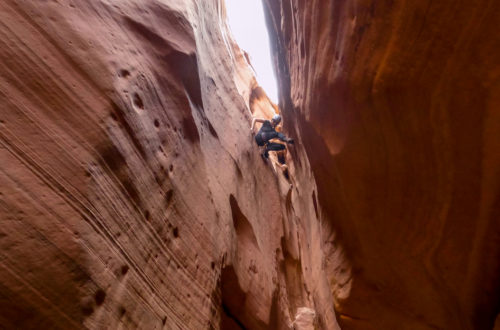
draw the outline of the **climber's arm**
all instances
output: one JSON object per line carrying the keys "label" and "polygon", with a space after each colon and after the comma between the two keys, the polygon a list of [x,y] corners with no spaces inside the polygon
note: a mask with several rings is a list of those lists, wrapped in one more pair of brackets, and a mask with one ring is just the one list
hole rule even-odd
{"label": "climber's arm", "polygon": [[256,122],[264,123],[267,120],[258,118],[253,118],[251,128],[252,131],[254,127]]}
{"label": "climber's arm", "polygon": [[292,144],[294,143],[294,140],[290,138],[288,138],[283,134],[279,132],[278,131],[278,135],[277,138],[282,141],[285,142]]}

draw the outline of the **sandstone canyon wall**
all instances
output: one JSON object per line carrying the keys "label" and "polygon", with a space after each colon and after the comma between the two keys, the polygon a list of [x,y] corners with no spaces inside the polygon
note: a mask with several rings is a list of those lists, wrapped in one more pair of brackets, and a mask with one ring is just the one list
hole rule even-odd
{"label": "sandstone canyon wall", "polygon": [[250,132],[251,115],[270,116],[275,109],[254,79],[247,57],[234,43],[226,26],[222,0],[33,1],[3,0],[0,7],[0,326],[9,329],[315,329],[491,329],[499,307],[499,200],[500,136],[498,40],[493,33],[500,9],[495,1],[477,1],[468,5],[449,1],[409,3],[389,1],[265,1],[280,85],[285,132],[297,140],[284,156],[289,167],[285,171],[261,159]]}
{"label": "sandstone canyon wall", "polygon": [[[250,132],[251,113],[269,116],[275,109],[256,82],[245,55],[237,48],[226,28],[224,3],[220,0],[186,1],[137,0],[121,1],[28,1],[8,0],[0,2],[0,146],[0,326],[9,329],[219,329],[287,329],[298,313],[297,325],[308,329],[314,321],[313,298],[303,283],[301,253],[301,235],[318,235],[306,223],[316,221],[311,196],[315,186],[312,177],[292,185],[293,163],[285,173],[262,160]],[[329,317],[334,322],[333,308],[329,308]],[[298,190],[309,198],[299,199]]]}
{"label": "sandstone canyon wall", "polygon": [[[453,1],[333,1],[267,0],[266,4],[281,92],[280,103],[288,128],[306,151],[317,186],[317,199],[322,216],[324,267],[334,300],[338,321],[342,329],[492,329],[500,307],[500,36],[497,31],[500,18],[500,3],[496,1],[457,2]],[[350,265],[349,292],[335,264],[336,254],[331,251],[332,245],[343,251]],[[335,233],[335,242],[328,238],[329,233]]]}

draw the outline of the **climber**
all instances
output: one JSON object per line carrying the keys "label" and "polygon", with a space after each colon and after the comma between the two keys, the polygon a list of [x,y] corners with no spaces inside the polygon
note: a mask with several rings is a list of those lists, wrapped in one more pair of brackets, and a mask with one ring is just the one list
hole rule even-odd
{"label": "climber", "polygon": [[262,155],[264,157],[267,159],[269,155],[268,151],[279,151],[285,149],[285,145],[280,143],[270,142],[269,141],[276,138],[284,142],[292,144],[294,143],[293,139],[287,137],[283,134],[275,130],[275,128],[281,121],[281,116],[276,113],[271,120],[271,121],[264,119],[253,118],[252,123],[251,130],[253,131],[256,122],[264,123],[255,136],[255,140],[258,146],[265,147],[265,149]]}

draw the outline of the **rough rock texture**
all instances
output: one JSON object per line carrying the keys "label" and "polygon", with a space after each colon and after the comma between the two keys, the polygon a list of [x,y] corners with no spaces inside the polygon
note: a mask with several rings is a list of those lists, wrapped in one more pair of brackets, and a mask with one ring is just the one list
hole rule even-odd
{"label": "rough rock texture", "polygon": [[498,324],[500,273],[500,95],[497,24],[500,10],[498,2],[481,0],[465,4],[449,0],[412,3],[388,1],[266,1],[280,83],[285,132],[298,142],[283,156],[289,167],[285,171],[261,159],[249,129],[251,116],[269,116],[276,110],[254,79],[247,57],[233,42],[225,24],[222,0],[130,0],[54,1],[3,0],[0,4],[0,327],[10,329],[118,329],[294,329],[489,329]]}
{"label": "rough rock texture", "polygon": [[[469,2],[447,0],[433,1],[333,1],[266,0],[266,5],[282,95],[280,101],[286,126],[301,143],[295,150],[305,150],[317,185],[317,204],[321,215],[323,264],[333,297],[338,321],[342,329],[492,329],[500,307],[500,37],[497,32],[500,19],[500,2],[484,0]],[[342,271],[335,263],[341,250],[350,267]],[[296,181],[307,181],[297,173]]]}
{"label": "rough rock texture", "polygon": [[[315,185],[306,171],[300,175],[305,180],[292,186],[294,166],[290,159],[290,172],[282,172],[262,160],[250,133],[250,111],[260,116],[272,114],[274,108],[253,78],[246,59],[228,34],[222,0],[39,1],[5,0],[0,2],[0,319],[1,328],[73,329],[80,328],[203,329],[207,328],[288,329],[299,307],[313,307],[313,296],[304,285],[301,254],[312,249],[300,247],[299,240],[319,248],[318,228],[307,224],[317,222],[313,201]],[[334,323],[333,307],[326,314]],[[304,152],[295,155],[306,163]]]}

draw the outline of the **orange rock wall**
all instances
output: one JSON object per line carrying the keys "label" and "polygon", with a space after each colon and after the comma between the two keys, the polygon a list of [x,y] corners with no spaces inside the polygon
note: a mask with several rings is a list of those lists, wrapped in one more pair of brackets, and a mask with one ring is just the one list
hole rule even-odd
{"label": "orange rock wall", "polygon": [[0,4],[0,325],[5,328],[280,329],[491,329],[499,310],[500,210],[500,135],[499,39],[495,34],[500,8],[495,2],[479,1],[468,4],[447,1],[414,3],[341,1],[265,1],[281,92],[284,132],[297,140],[285,156],[287,171],[261,159],[250,132],[251,115],[270,116],[275,109],[257,84],[245,56],[234,43],[226,26],[224,5],[221,0],[39,1],[7,0]]}
{"label": "orange rock wall", "polygon": [[[500,3],[496,1],[459,2],[446,0],[436,1],[267,1],[265,3],[281,90],[280,104],[285,117],[285,125],[299,141],[298,150],[305,150],[317,185],[317,199],[322,218],[324,268],[333,297],[338,323],[344,329],[491,329],[500,310],[500,125],[500,38],[497,32],[500,19]],[[331,261],[336,259],[332,246],[344,252],[351,267],[349,280],[341,279],[343,272]],[[336,234],[334,240],[327,236],[328,232]],[[297,181],[309,180],[296,176]]]}

